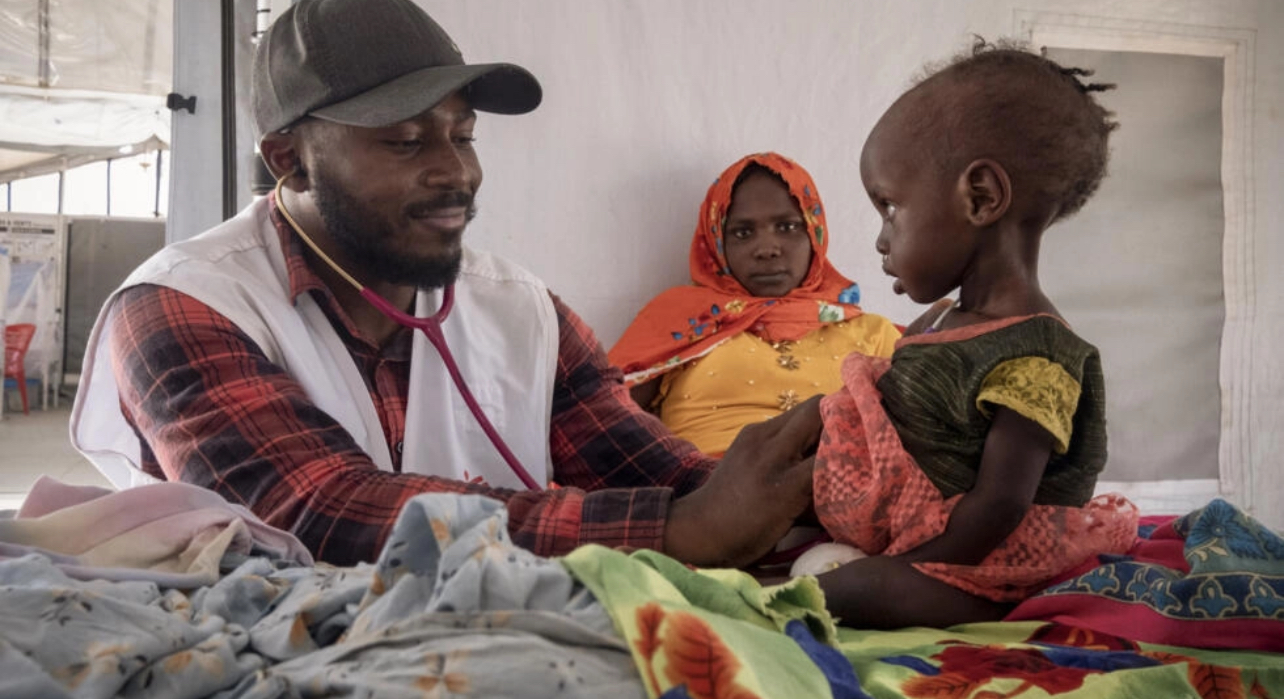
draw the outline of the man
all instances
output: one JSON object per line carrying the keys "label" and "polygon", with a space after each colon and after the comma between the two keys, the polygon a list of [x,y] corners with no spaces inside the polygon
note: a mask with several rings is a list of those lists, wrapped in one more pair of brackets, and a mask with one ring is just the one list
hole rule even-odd
{"label": "man", "polygon": [[[83,387],[71,420],[74,443],[116,481],[179,480],[206,486],[298,536],[320,559],[340,564],[374,559],[404,501],[423,491],[482,493],[507,501],[514,540],[542,555],[561,554],[583,543],[654,548],[696,565],[745,564],[767,551],[810,502],[810,450],[820,430],[816,403],[747,431],[717,467],[634,405],[591,331],[531,274],[499,258],[465,249],[461,241],[482,176],[472,141],[477,111],[520,114],[538,106],[541,87],[526,70],[507,64],[467,65],[445,32],[410,0],[302,0],[283,13],[260,41],[254,65],[254,106],[262,156],[280,182],[276,192],[212,231],[165,249],[138,269],[105,306],[88,347]],[[506,445],[538,486],[554,481],[560,488],[524,491],[452,381],[448,367],[424,336],[393,321],[368,298],[373,291],[396,311],[427,317],[437,312],[449,287],[455,303],[442,327],[465,381]]]}

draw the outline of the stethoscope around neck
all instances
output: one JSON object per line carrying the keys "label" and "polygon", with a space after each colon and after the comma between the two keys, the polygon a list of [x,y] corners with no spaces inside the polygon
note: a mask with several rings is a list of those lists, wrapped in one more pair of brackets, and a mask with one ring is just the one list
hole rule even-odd
{"label": "stethoscope around neck", "polygon": [[465,403],[493,445],[513,472],[529,490],[541,490],[540,486],[522,465],[485,414],[467,385],[448,346],[442,327],[453,307],[454,299],[454,284],[447,284],[443,289],[441,307],[432,317],[420,318],[405,313],[377,293],[360,283],[337,264],[304,232],[288,211],[281,195],[281,187],[288,174],[278,180],[275,187],[276,204],[283,217],[313,252],[346,281],[354,287],[362,297],[388,318],[404,327],[420,330],[438,353]]}

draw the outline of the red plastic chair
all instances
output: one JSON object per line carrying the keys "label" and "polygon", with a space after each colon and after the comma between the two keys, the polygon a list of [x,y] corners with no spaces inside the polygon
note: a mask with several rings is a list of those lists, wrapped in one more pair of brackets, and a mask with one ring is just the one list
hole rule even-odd
{"label": "red plastic chair", "polygon": [[5,360],[4,379],[15,379],[20,394],[24,415],[29,415],[27,387],[24,369],[24,361],[27,351],[36,331],[36,326],[32,324],[15,324],[5,326]]}

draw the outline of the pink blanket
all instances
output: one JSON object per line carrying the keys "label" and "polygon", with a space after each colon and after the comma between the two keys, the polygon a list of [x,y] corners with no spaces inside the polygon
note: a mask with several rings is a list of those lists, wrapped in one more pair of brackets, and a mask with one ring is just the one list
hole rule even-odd
{"label": "pink blanket", "polygon": [[263,523],[245,507],[231,504],[210,490],[182,483],[160,483],[115,492],[97,487],[67,485],[45,476],[36,483],[14,519],[0,521],[0,561],[35,554],[46,555],[67,574],[80,579],[151,580],[167,586],[184,588],[212,584],[218,577],[225,554],[266,555],[310,566],[312,556],[294,536]]}

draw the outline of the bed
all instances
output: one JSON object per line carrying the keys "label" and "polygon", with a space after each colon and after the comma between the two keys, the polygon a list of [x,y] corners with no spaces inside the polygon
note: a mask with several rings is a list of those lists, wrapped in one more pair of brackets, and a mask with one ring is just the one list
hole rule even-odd
{"label": "bed", "polygon": [[450,697],[932,697],[1282,697],[1284,689],[1284,545],[1276,534],[1220,500],[1180,518],[1150,519],[1130,555],[1086,562],[998,623],[880,632],[843,628],[825,612],[818,586],[809,577],[766,588],[737,570],[693,570],[659,554],[584,547],[561,559],[540,558],[510,544],[502,504],[476,496],[424,495],[409,501],[376,563],[344,568],[315,564],[297,542],[209,492],[181,484],[155,484],[116,493],[39,481],[21,510],[0,522],[0,697]]}

